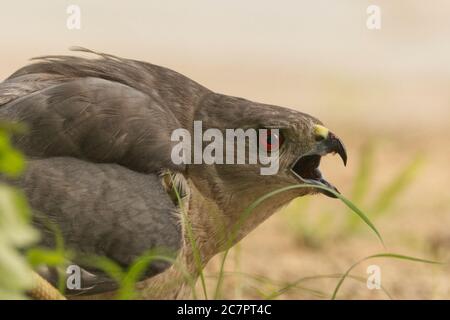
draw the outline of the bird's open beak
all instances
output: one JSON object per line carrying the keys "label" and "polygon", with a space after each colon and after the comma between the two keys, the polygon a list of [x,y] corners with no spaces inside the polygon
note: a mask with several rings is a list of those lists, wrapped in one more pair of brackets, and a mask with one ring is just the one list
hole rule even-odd
{"label": "bird's open beak", "polygon": [[[291,168],[291,172],[304,183],[324,186],[334,190],[339,193],[336,187],[335,187],[325,179],[319,169],[321,157],[331,153],[338,154],[341,158],[345,166],[347,162],[347,155],[345,147],[340,139],[326,128],[320,125],[316,125],[314,128],[314,132],[316,137],[316,143],[313,149],[309,152],[299,157],[293,164]],[[328,191],[321,189],[317,189],[322,193],[330,197],[337,198],[334,194]]]}

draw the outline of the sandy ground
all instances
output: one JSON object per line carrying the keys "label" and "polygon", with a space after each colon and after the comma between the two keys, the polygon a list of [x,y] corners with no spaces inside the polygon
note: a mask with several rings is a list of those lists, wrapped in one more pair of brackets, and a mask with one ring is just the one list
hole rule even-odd
{"label": "sandy ground", "polygon": [[[412,141],[393,132],[387,133],[378,146],[376,172],[369,196],[375,194],[415,153],[420,152],[426,156],[425,162],[414,181],[396,201],[394,206],[384,215],[373,220],[385,240],[386,250],[369,229],[360,222],[356,232],[347,232],[339,225],[327,229],[319,247],[311,247],[298,240],[300,236],[290,226],[296,218],[306,214],[312,216],[320,211],[326,211],[321,215],[335,222],[337,214],[343,217],[349,212],[342,210],[343,203],[320,196],[312,198],[310,210],[291,213],[292,208],[278,212],[241,242],[237,255],[235,250],[226,265],[226,271],[232,273],[226,276],[223,298],[261,298],[276,291],[285,285],[305,277],[338,274],[342,274],[355,262],[374,253],[391,252],[442,261],[450,261],[450,197],[447,186],[450,176],[447,169],[450,150],[445,138],[448,134],[426,136]],[[350,299],[389,299],[388,295],[382,290],[369,290],[366,285],[368,265],[378,265],[381,272],[381,284],[393,299],[450,299],[450,267],[446,265],[433,265],[383,258],[362,262],[351,274],[362,279],[346,279],[337,298]],[[323,163],[322,170],[341,190],[344,195],[349,193],[357,161],[357,150],[367,138],[363,135],[346,141],[350,156],[350,166],[344,170],[335,158]],[[339,279],[309,279],[298,284],[302,287],[290,289],[277,298],[284,299],[329,299]],[[211,276],[217,273],[220,258],[216,258],[208,265],[207,275]],[[264,281],[256,281],[249,275],[267,277]],[[212,293],[216,280],[207,278]],[[240,272],[248,275],[239,276],[231,272]]]}

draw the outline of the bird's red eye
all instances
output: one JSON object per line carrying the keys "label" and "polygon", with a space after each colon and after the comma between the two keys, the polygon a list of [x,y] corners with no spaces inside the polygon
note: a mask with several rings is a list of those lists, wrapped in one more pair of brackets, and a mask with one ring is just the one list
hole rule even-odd
{"label": "bird's red eye", "polygon": [[[260,132],[260,145],[264,147],[268,152],[275,151],[276,151],[280,148],[284,141],[284,139],[281,133],[277,130],[276,130],[267,129],[262,131],[262,135]],[[263,132],[265,131],[266,133]]]}

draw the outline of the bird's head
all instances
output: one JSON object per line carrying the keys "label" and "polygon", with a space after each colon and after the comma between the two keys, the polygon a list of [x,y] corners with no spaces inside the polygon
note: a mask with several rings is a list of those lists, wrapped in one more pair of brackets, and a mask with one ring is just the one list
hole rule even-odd
{"label": "bird's head", "polygon": [[[238,98],[214,94],[204,99],[201,106],[197,109],[194,119],[202,121],[203,132],[211,128],[218,129],[224,136],[224,159],[226,154],[226,144],[231,142],[226,133],[226,129],[252,129],[259,133],[261,129],[267,129],[268,135],[257,135],[258,147],[252,151],[258,155],[261,148],[269,154],[278,156],[277,164],[261,163],[258,157],[258,163],[254,164],[249,163],[249,158],[252,152],[249,147],[249,140],[246,140],[245,164],[237,164],[237,149],[234,154],[234,163],[212,164],[193,164],[188,166],[188,175],[202,194],[218,203],[227,217],[234,217],[233,221],[241,214],[243,210],[258,198],[277,189],[301,183],[324,186],[337,191],[335,187],[326,180],[319,169],[321,157],[331,153],[339,155],[346,165],[347,157],[344,145],[338,137],[330,131],[317,119],[304,113],[285,108],[257,103]],[[294,198],[305,195],[319,192],[329,196],[334,195],[322,189],[310,187],[294,189],[288,192],[281,193],[269,199],[260,205],[249,222],[248,230],[252,229],[282,206]],[[262,168],[267,168],[278,166],[269,174],[263,174]]]}

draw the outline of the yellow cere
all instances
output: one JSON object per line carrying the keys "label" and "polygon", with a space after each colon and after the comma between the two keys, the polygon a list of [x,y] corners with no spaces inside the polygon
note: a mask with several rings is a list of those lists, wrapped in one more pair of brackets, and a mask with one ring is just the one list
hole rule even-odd
{"label": "yellow cere", "polygon": [[314,128],[314,134],[317,136],[321,137],[325,139],[328,137],[329,131],[330,130],[325,127],[320,125],[315,125]]}

